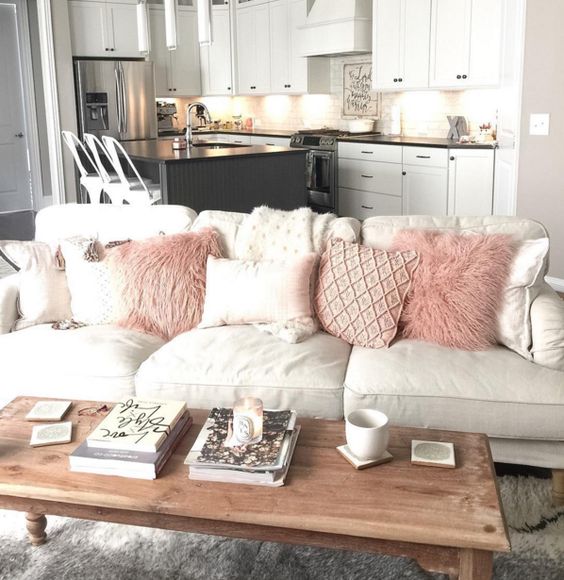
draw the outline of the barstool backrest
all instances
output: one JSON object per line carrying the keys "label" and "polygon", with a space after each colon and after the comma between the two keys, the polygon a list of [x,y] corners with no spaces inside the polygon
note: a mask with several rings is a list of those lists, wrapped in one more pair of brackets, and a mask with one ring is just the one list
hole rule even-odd
{"label": "barstool backrest", "polygon": [[[73,132],[65,130],[61,131],[64,142],[70,151],[73,157],[79,171],[82,177],[86,177],[94,173],[98,175],[98,177],[102,177],[95,162],[83,144]],[[79,150],[84,156],[94,171],[88,171],[80,157]]]}
{"label": "barstool backrest", "polygon": [[100,174],[105,183],[110,183],[112,179],[103,161],[104,157],[110,164],[114,172],[118,172],[111,157],[110,156],[106,148],[99,138],[93,134],[85,133],[84,138],[86,144],[90,150]]}

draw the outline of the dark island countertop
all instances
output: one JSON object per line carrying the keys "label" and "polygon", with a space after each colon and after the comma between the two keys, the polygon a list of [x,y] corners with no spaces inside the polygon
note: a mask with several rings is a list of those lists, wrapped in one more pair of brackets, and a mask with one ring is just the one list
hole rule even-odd
{"label": "dark island countertop", "polygon": [[172,140],[168,139],[129,141],[121,143],[132,160],[138,160],[170,163],[175,162],[188,162],[192,160],[204,160],[233,157],[262,156],[276,154],[286,154],[303,155],[305,150],[285,147],[259,145],[243,146],[229,143],[227,147],[215,148],[217,142],[210,143],[210,147],[194,146],[185,149],[177,150],[172,148]]}

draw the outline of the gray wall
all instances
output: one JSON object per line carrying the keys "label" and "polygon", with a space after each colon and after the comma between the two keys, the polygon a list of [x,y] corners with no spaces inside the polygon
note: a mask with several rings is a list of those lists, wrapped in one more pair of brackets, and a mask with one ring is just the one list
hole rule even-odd
{"label": "gray wall", "polygon": [[[564,280],[564,62],[564,33],[562,28],[564,21],[564,0],[528,0],[527,5],[521,133],[517,203],[517,215],[538,220],[546,226],[551,238],[550,270],[549,275]],[[550,136],[529,136],[529,117],[531,113],[550,113]]]}

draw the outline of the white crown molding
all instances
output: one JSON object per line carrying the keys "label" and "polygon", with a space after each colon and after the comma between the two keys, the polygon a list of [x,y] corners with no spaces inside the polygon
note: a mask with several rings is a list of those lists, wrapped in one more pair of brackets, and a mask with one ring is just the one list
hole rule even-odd
{"label": "white crown molding", "polygon": [[546,276],[545,279],[548,284],[555,290],[559,292],[564,292],[564,279],[554,277]]}

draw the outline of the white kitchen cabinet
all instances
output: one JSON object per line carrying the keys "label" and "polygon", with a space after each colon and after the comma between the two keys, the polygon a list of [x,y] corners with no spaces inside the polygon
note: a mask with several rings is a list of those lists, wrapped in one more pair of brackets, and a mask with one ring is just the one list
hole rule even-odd
{"label": "white kitchen cabinet", "polygon": [[170,51],[166,48],[164,10],[158,6],[150,7],[151,48],[150,58],[155,64],[156,97],[176,97],[200,95],[201,91],[198,36],[197,29],[197,14],[195,10],[183,7],[179,8],[177,25],[178,35],[178,45],[176,50]]}
{"label": "white kitchen cabinet", "polygon": [[270,63],[271,79],[270,92],[276,94],[329,93],[330,89],[330,60],[323,57],[315,57],[307,58],[301,56],[299,27],[304,26],[307,15],[307,0],[273,0],[268,4],[270,27]]}
{"label": "white kitchen cabinet", "polygon": [[232,63],[231,32],[230,12],[227,0],[215,0],[212,6],[213,34],[213,43],[209,46],[200,46],[200,55],[202,87],[203,95],[233,95]]}
{"label": "white kitchen cabinet", "polygon": [[124,58],[139,57],[137,31],[136,3],[125,0],[121,2],[111,2],[83,0],[71,0],[69,4],[69,17],[72,52],[73,56],[82,57],[107,57]]}
{"label": "white kitchen cabinet", "polygon": [[376,161],[369,161],[349,159],[340,159],[338,177],[340,186],[348,188],[401,197],[402,195],[402,168],[401,164],[389,163],[384,163]]}
{"label": "white kitchen cabinet", "polygon": [[269,4],[254,5],[254,2],[251,6],[237,7],[236,15],[237,27],[236,33],[237,39],[236,43],[237,49],[237,93],[247,95],[268,94],[270,90],[270,35]]}
{"label": "white kitchen cabinet", "polygon": [[231,134],[221,134],[221,141],[224,141],[235,144],[251,145],[251,135]]}
{"label": "white kitchen cabinet", "polygon": [[262,136],[254,136],[254,135],[250,137],[250,141],[252,145],[266,145],[284,147],[289,147],[290,143],[290,137],[284,137]]}
{"label": "white kitchen cabinet", "polygon": [[501,54],[502,22],[502,0],[432,0],[430,59],[430,87],[461,88],[487,86],[499,85]]}
{"label": "white kitchen cabinet", "polygon": [[448,188],[447,169],[438,167],[430,167],[422,165],[403,165],[403,207],[405,215],[422,215],[447,216],[447,196]]}
{"label": "white kitchen cabinet", "polygon": [[450,149],[449,154],[448,205],[448,215],[465,216],[474,216],[493,215],[494,162],[495,153],[493,149]]}
{"label": "white kitchen cabinet", "polygon": [[368,192],[345,188],[339,188],[339,193],[338,204],[339,208],[338,212],[340,216],[349,217],[353,217],[362,220],[375,216],[390,215],[402,215],[402,198],[398,197]]}
{"label": "white kitchen cabinet", "polygon": [[398,90],[427,88],[429,84],[429,54],[430,34],[431,0],[375,0],[373,15],[373,60],[374,64],[373,81],[373,90]]}

